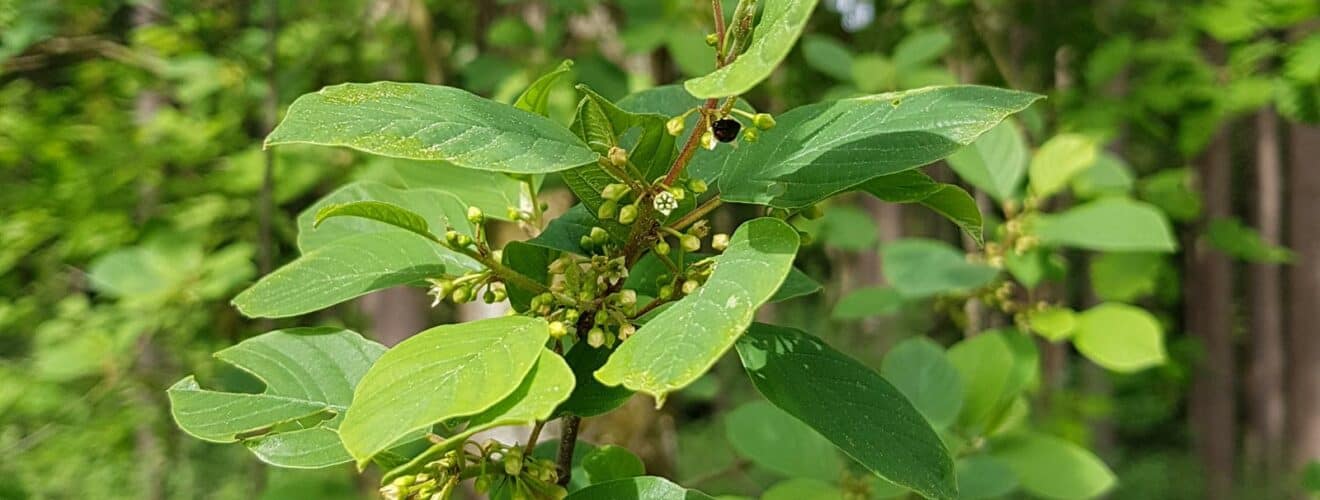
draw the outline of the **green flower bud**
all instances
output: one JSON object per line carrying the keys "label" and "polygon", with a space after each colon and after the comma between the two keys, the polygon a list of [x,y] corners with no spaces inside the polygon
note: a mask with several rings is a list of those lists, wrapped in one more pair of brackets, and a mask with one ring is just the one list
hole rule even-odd
{"label": "green flower bud", "polygon": [[801,211],[801,215],[805,218],[810,220],[814,220],[818,219],[824,215],[823,209],[818,205],[812,205]]}
{"label": "green flower bud", "polygon": [[618,183],[612,183],[604,187],[601,192],[602,199],[608,200],[617,201],[623,198],[629,191],[626,185]]}
{"label": "green flower bud", "polygon": [[594,295],[591,291],[583,290],[578,293],[577,298],[578,302],[588,302],[594,299]]}
{"label": "green flower bud", "polygon": [[715,47],[719,42],[719,35],[715,33],[711,33],[705,36],[705,42],[708,46]]}
{"label": "green flower bud", "polygon": [[480,208],[475,206],[469,206],[467,210],[467,220],[473,224],[480,224],[484,222],[484,214]]}
{"label": "green flower bud", "polygon": [[404,475],[406,476],[401,476],[395,479],[391,484],[404,488],[408,487],[415,483],[416,477],[412,475]]}
{"label": "green flower bud", "polygon": [[551,337],[556,339],[561,338],[567,334],[568,332],[567,326],[561,321],[554,321],[549,324],[549,333]]}
{"label": "green flower bud", "polygon": [[637,301],[637,295],[635,290],[627,289],[617,293],[617,298],[619,306],[628,307],[635,305]]}
{"label": "green flower bud", "polygon": [[571,323],[575,323],[580,317],[580,313],[577,309],[573,309],[565,309],[563,314],[564,320]]}
{"label": "green flower bud", "polygon": [[685,234],[680,239],[680,244],[682,249],[687,252],[695,252],[701,249],[701,243],[699,238],[693,235]]}
{"label": "green flower bud", "polygon": [[729,242],[729,235],[722,233],[717,233],[712,238],[711,245],[714,250],[722,252],[727,249]]}
{"label": "green flower bud", "polygon": [[589,235],[583,235],[579,241],[581,247],[588,250],[594,247],[596,245]]}
{"label": "green flower bud", "polygon": [[397,500],[403,497],[406,493],[406,489],[396,485],[392,484],[380,488],[379,492],[384,499],[389,500]]}
{"label": "green flower bud", "polygon": [[748,143],[756,143],[759,139],[759,132],[754,128],[749,128],[744,131],[743,136],[743,140]]}
{"label": "green flower bud", "polygon": [[668,299],[672,297],[674,293],[674,289],[672,285],[665,285],[660,287],[658,294],[659,298],[664,299]]}
{"label": "green flower bud", "polygon": [[506,214],[508,219],[513,220],[520,220],[520,209],[513,207],[508,207]]}
{"label": "green flower bud", "polygon": [[716,147],[717,142],[712,132],[708,131],[701,136],[701,146],[708,150],[712,150]]}
{"label": "green flower bud", "polygon": [[691,179],[688,183],[688,188],[694,193],[700,195],[708,190],[708,184],[704,181],[700,179]]}
{"label": "green flower bud", "polygon": [[608,232],[602,228],[597,226],[592,228],[590,231],[590,240],[597,245],[605,244],[609,238]]}
{"label": "green flower bud", "polygon": [[666,129],[669,134],[673,136],[677,136],[681,134],[685,128],[684,117],[680,116],[670,119],[666,124]]}
{"label": "green flower bud", "polygon": [[810,245],[814,242],[814,238],[810,234],[805,232],[799,231],[799,234],[801,245]]}
{"label": "green flower bud", "polygon": [[638,215],[638,210],[636,205],[624,205],[620,210],[618,217],[619,222],[626,225],[631,224],[635,221]]}
{"label": "green flower bud", "polygon": [[628,162],[628,156],[627,151],[620,147],[614,146],[608,151],[607,156],[609,161],[613,166],[621,168],[625,167]]}
{"label": "green flower bud", "polygon": [[493,294],[495,303],[502,302],[507,299],[507,293],[504,289],[500,288],[494,290]]}
{"label": "green flower bud", "polygon": [[523,463],[522,454],[517,447],[511,447],[506,451],[502,460],[505,472],[509,475],[516,476],[522,471]]}
{"label": "green flower bud", "polygon": [[696,291],[700,284],[695,280],[685,280],[682,285],[682,293],[685,295],[690,295]]}
{"label": "green flower bud", "polygon": [[[618,211],[618,205],[616,201],[607,199],[598,207],[597,218],[600,220],[607,220],[613,218]],[[629,207],[630,205],[624,207]]]}
{"label": "green flower bud", "polygon": [[483,294],[482,298],[484,303],[488,304],[492,304],[497,302],[496,295],[493,290],[488,288]]}
{"label": "green flower bud", "polygon": [[478,494],[485,494],[490,491],[492,481],[487,473],[477,477],[474,482],[474,488]]}
{"label": "green flower bud", "polygon": [[618,337],[621,342],[636,333],[636,327],[631,324],[626,324],[619,327]]}
{"label": "green flower bud", "polygon": [[755,127],[764,130],[771,130],[776,124],[776,122],[772,115],[765,113],[757,113],[752,120]]}
{"label": "green flower bud", "polygon": [[451,246],[463,246],[459,244],[460,238],[462,234],[454,230],[448,230],[445,234],[445,238],[447,243]]}
{"label": "green flower bud", "polygon": [[603,310],[595,312],[594,323],[598,325],[604,324],[610,320],[609,316],[607,312]]}
{"label": "green flower bud", "polygon": [[605,333],[603,329],[599,327],[594,327],[588,332],[587,341],[588,345],[594,348],[598,348],[605,344]]}
{"label": "green flower bud", "polygon": [[452,291],[451,299],[454,303],[459,304],[466,303],[470,299],[471,289],[465,286],[461,286]]}
{"label": "green flower bud", "polygon": [[680,201],[686,198],[686,190],[681,187],[673,187],[668,190],[672,195],[675,199]]}
{"label": "green flower bud", "polygon": [[663,256],[668,255],[671,249],[669,244],[665,240],[661,240],[656,243],[654,247],[654,251],[658,254]]}

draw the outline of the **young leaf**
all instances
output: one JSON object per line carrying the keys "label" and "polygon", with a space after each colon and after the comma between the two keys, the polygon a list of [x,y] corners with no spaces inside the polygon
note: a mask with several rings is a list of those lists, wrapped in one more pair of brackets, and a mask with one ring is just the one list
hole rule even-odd
{"label": "young leaf", "polygon": [[1076,313],[1071,309],[1064,307],[1051,307],[1041,310],[1033,308],[1027,315],[1031,330],[1048,340],[1056,342],[1070,338],[1076,329],[1077,323]]}
{"label": "young leaf", "polygon": [[1032,157],[1029,168],[1030,185],[1034,194],[1042,198],[1049,197],[1068,185],[1072,178],[1094,163],[1099,149],[1094,139],[1078,134],[1060,134],[1046,141]]}
{"label": "young leaf", "polygon": [[707,75],[689,80],[684,85],[688,92],[699,98],[719,98],[738,95],[746,92],[768,76],[790,51],[800,35],[818,0],[764,0],[760,22],[756,24],[750,44],[745,52],[728,64]]}
{"label": "young leaf", "polygon": [[1042,215],[1035,222],[1033,232],[1045,245],[1064,246],[1089,250],[1133,252],[1143,251],[1160,252],[1172,252],[1177,250],[1178,245],[1169,222],[1159,210],[1147,204],[1123,198],[1104,198],[1068,210],[1058,214]]}
{"label": "young leaf", "polygon": [[969,146],[960,150],[948,157],[948,162],[960,177],[988,194],[997,200],[1003,201],[1014,198],[1027,169],[1029,151],[1022,133],[1012,120],[1005,120],[988,131]]}
{"label": "young leaf", "polygon": [[1089,273],[1092,288],[1100,300],[1118,302],[1132,302],[1155,292],[1160,276],[1167,272],[1166,257],[1159,254],[1139,252],[1113,252],[1100,255],[1090,260]]}
{"label": "young leaf", "polygon": [[337,240],[305,254],[268,275],[235,297],[232,302],[245,316],[270,318],[289,317],[316,311],[385,288],[419,282],[425,278],[439,276],[447,269],[454,272],[473,268],[476,264],[416,235],[401,231],[363,234]]}
{"label": "young leaf", "polygon": [[604,414],[624,405],[634,392],[624,387],[611,387],[601,384],[592,374],[602,366],[610,358],[611,351],[604,348],[594,348],[582,341],[573,346],[564,357],[573,370],[573,374],[577,382],[572,394],[555,410],[554,415],[574,415],[582,417],[590,417]]}
{"label": "young leaf", "polygon": [[399,475],[415,472],[422,466],[441,457],[444,453],[459,447],[473,435],[496,427],[528,424],[551,417],[556,407],[567,399],[574,388],[574,376],[565,360],[547,349],[545,349],[515,391],[494,405],[468,419],[463,431],[446,437],[409,461],[389,471],[384,477],[383,482],[388,482]]}
{"label": "young leaf", "polygon": [[618,500],[622,499],[669,500],[714,500],[714,498],[699,491],[685,488],[660,477],[650,476],[640,476],[609,481],[592,485],[570,494],[565,500]]}
{"label": "young leaf", "polygon": [[1022,110],[1041,97],[1035,94],[977,86],[944,86],[862,97],[800,107],[776,117],[779,125],[763,134],[758,142],[742,145],[727,155],[719,182],[723,199],[729,201],[761,204],[784,208],[800,208],[878,177],[912,169],[946,157],[971,142],[1009,115]]}
{"label": "young leaf", "polygon": [[803,37],[801,47],[803,58],[807,65],[842,82],[849,82],[852,78],[852,68],[853,56],[849,49],[836,40],[828,36],[815,34],[808,34]]}
{"label": "young leaf", "polygon": [[643,462],[635,455],[624,447],[613,445],[606,445],[595,448],[582,459],[582,468],[588,476],[589,481],[593,484],[628,478],[641,476],[645,474],[645,468]]}
{"label": "young leaf", "polygon": [[918,336],[896,345],[885,355],[881,368],[881,375],[903,393],[931,424],[935,429],[942,429],[954,422],[962,405],[963,393],[963,384],[959,373],[946,356],[943,348],[927,338]]}
{"label": "young leaf", "polygon": [[887,281],[906,298],[920,298],[949,293],[964,293],[984,286],[992,282],[998,274],[999,270],[985,265],[968,262],[961,252],[944,242],[917,238],[907,238],[884,245],[881,249],[882,269]]}
{"label": "young leaf", "polygon": [[1127,196],[1131,191],[1135,182],[1131,169],[1120,157],[1105,151],[1101,151],[1091,166],[1078,174],[1071,182],[1072,191],[1080,198],[1098,198],[1104,196]]}
{"label": "young leaf", "polygon": [[832,443],[812,428],[771,404],[764,401],[755,401],[741,406],[725,416],[725,427],[728,440],[739,455],[757,465],[778,473],[785,477],[805,477],[828,481],[836,480],[844,469],[844,465]]}
{"label": "young leaf", "polygon": [[917,409],[894,387],[869,368],[836,351],[820,340],[800,331],[758,323],[752,326],[737,345],[739,356],[758,391],[777,406],[815,429],[863,466],[891,482],[911,489],[928,498],[951,499],[957,496],[953,462],[939,436]]}
{"label": "young leaf", "polygon": [[1073,343],[1083,355],[1105,368],[1120,372],[1133,372],[1163,363],[1166,359],[1162,329],[1158,321],[1146,311],[1138,307],[1115,303],[1106,303],[1089,309],[1078,316]]}
{"label": "young leaf", "polygon": [[1000,498],[1006,496],[1018,487],[1018,482],[1014,471],[1001,461],[988,455],[975,455],[958,460],[956,464],[956,470],[959,486],[960,500],[974,500]]}
{"label": "young leaf", "polygon": [[[334,241],[367,233],[392,233],[415,232],[410,229],[361,217],[321,218],[318,222],[318,215],[328,207],[363,202],[378,202],[396,206],[415,214],[422,219],[423,237],[434,240],[444,237],[445,228],[452,226],[466,234],[471,234],[466,218],[466,205],[452,194],[432,189],[399,189],[375,182],[354,182],[330,193],[299,214],[298,219],[298,245],[301,252],[305,254],[321,248]],[[457,259],[467,261],[465,256],[442,249]],[[415,230],[418,222],[412,222]]]}
{"label": "young leaf", "polygon": [[384,156],[422,160],[445,160],[465,168],[514,173],[546,173],[564,170],[594,162],[598,156],[570,132],[547,118],[486,99],[456,88],[418,84],[378,82],[367,84],[341,84],[303,95],[291,105],[285,118],[266,139],[266,146],[301,143],[347,147]]}
{"label": "young leaf", "polygon": [[413,233],[440,244],[441,240],[431,233],[425,218],[404,208],[388,203],[376,201],[359,201],[329,205],[318,210],[313,226],[314,229],[327,219],[338,217],[358,217],[390,225]]}
{"label": "young leaf", "polygon": [[[253,375],[267,385],[261,394],[219,392],[202,389],[190,375],[168,389],[173,419],[186,433],[203,440],[222,443],[242,441],[264,462],[281,467],[316,468],[347,462],[352,459],[341,444],[337,429],[352,398],[354,388],[373,362],[385,351],[384,347],[348,330],[332,328],[296,328],[274,331],[249,339],[215,354],[220,359]],[[305,426],[283,426],[313,416],[316,421]]]}
{"label": "young leaf", "polygon": [[1104,463],[1086,449],[1058,438],[1041,434],[1023,434],[995,443],[992,448],[991,456],[1006,465],[1015,473],[1023,489],[1036,496],[1048,498],[1095,498],[1109,490],[1115,483],[1115,476]]}
{"label": "young leaf", "polygon": [[790,269],[799,245],[799,238],[795,230],[781,220],[770,218],[760,218],[745,223],[736,230],[727,249],[716,260],[711,278],[694,293],[683,298],[654,318],[618,347],[605,365],[594,374],[605,385],[623,385],[629,389],[652,394],[660,404],[668,393],[686,386],[706,372],[732,345],[752,321],[755,311],[770,298],[781,285]]}
{"label": "young leaf", "polygon": [[447,419],[479,414],[502,401],[518,389],[541,355],[549,336],[546,321],[518,316],[511,316],[432,328],[405,340],[387,352],[365,375],[354,394],[353,402],[341,426],[341,434],[345,448],[362,464],[403,437]]}
{"label": "young leaf", "polygon": [[1012,403],[1035,376],[1036,356],[1023,336],[1014,332],[993,332],[986,332],[953,345],[947,352],[948,359],[958,370],[964,385],[963,406],[958,419],[958,425],[974,435],[981,435],[995,428]]}
{"label": "young leaf", "polygon": [[920,202],[921,204],[951,221],[970,236],[975,243],[979,245],[984,242],[982,216],[974,198],[966,191],[956,185],[948,184],[943,184],[940,189]]}
{"label": "young leaf", "polygon": [[570,74],[573,66],[573,60],[563,60],[556,69],[540,77],[529,86],[518,98],[514,103],[514,107],[543,116],[548,116],[547,109],[550,93],[554,86],[562,77]]}
{"label": "young leaf", "polygon": [[1289,263],[1293,261],[1294,255],[1289,249],[1279,246],[1269,244],[1254,230],[1237,219],[1233,218],[1217,219],[1211,222],[1207,232],[1207,237],[1212,245],[1222,251],[1234,257],[1250,262],[1281,263]]}

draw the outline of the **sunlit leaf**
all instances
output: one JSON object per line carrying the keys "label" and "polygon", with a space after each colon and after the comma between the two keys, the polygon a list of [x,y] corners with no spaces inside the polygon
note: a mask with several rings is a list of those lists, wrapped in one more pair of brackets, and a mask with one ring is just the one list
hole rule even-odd
{"label": "sunlit leaf", "polygon": [[772,72],[792,49],[816,5],[818,0],[763,0],[760,5],[761,13],[746,51],[732,62],[707,75],[689,80],[684,85],[688,92],[699,98],[716,98],[739,95],[748,91]]}

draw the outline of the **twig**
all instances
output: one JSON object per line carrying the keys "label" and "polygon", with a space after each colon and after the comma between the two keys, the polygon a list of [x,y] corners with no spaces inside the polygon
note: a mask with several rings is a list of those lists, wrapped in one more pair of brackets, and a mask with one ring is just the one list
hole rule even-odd
{"label": "twig", "polygon": [[726,34],[726,27],[721,0],[711,0],[716,32],[716,42],[715,46],[717,51],[717,66],[722,66],[725,57],[724,50],[724,45]]}
{"label": "twig", "polygon": [[676,221],[667,227],[677,230],[681,230],[694,223],[700,220],[717,208],[723,204],[722,200],[717,196],[715,196],[700,205],[693,210]]}
{"label": "twig", "polygon": [[539,420],[535,422],[535,423],[529,435],[525,448],[524,456],[531,456],[533,451],[537,444],[540,435],[546,422]]}
{"label": "twig", "polygon": [[562,418],[562,432],[558,450],[556,462],[559,474],[557,483],[562,486],[566,486],[571,479],[572,461],[578,433],[581,421],[581,417],[569,415]]}

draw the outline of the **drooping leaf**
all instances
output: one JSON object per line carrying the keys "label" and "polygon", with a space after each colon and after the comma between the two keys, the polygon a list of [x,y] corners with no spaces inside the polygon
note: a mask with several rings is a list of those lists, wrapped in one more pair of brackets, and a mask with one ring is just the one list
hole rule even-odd
{"label": "drooping leaf", "polygon": [[995,443],[990,456],[1006,465],[1015,473],[1022,488],[1031,494],[1045,498],[1066,499],[1094,498],[1109,490],[1115,483],[1115,476],[1105,464],[1086,449],[1058,438],[1041,434],[1023,434]]}
{"label": "drooping leaf", "polygon": [[902,294],[893,288],[885,286],[877,286],[854,290],[840,299],[836,304],[832,314],[835,319],[857,319],[875,316],[883,316],[895,314],[899,311],[905,300]]}
{"label": "drooping leaf", "polygon": [[[446,228],[452,226],[462,233],[472,235],[466,219],[466,206],[454,195],[434,189],[399,189],[375,182],[353,182],[318,200],[298,216],[298,243],[300,251],[305,254],[321,248],[334,241],[367,233],[384,233],[415,232],[410,229],[364,217],[322,218],[318,222],[318,215],[328,207],[363,202],[378,202],[396,206],[413,213],[421,218],[423,237],[430,239],[443,238]],[[442,250],[453,255],[455,259],[468,260],[458,254]]]}
{"label": "drooping leaf", "polygon": [[948,162],[960,177],[1000,201],[1008,200],[1016,196],[1023,177],[1027,170],[1029,151],[1022,133],[1012,120],[1005,120],[984,134],[970,145],[949,156]]}
{"label": "drooping leaf", "polygon": [[456,88],[408,83],[379,82],[367,84],[350,83],[332,86],[300,97],[290,106],[287,115],[266,139],[266,146],[301,143],[348,147],[379,155],[420,160],[444,160],[466,168],[515,173],[544,173],[564,170],[594,162],[598,156],[568,130],[544,117],[486,99]]}
{"label": "drooping leaf", "polygon": [[525,89],[515,102],[514,107],[543,116],[548,116],[547,109],[549,97],[552,89],[563,77],[571,73],[573,66],[573,60],[564,60],[552,71],[541,76]]}
{"label": "drooping leaf", "polygon": [[818,0],[764,0],[761,4],[760,22],[756,23],[750,44],[745,52],[730,63],[707,75],[689,80],[684,85],[688,92],[699,98],[719,98],[738,95],[746,92],[768,76],[793,48]]}
{"label": "drooping leaf", "polygon": [[344,446],[360,464],[410,433],[425,429],[443,420],[482,413],[514,393],[535,365],[549,336],[546,321],[520,316],[511,316],[432,328],[407,339],[388,351],[365,375],[354,394],[354,399],[340,428]]}
{"label": "drooping leaf", "polygon": [[327,219],[338,217],[358,217],[390,225],[408,231],[435,242],[440,243],[439,239],[431,233],[425,218],[404,208],[388,203],[376,201],[356,201],[325,206],[318,211],[313,225],[314,229]]}
{"label": "drooping leaf", "polygon": [[1093,138],[1077,134],[1060,134],[1046,141],[1032,157],[1029,168],[1030,185],[1034,194],[1042,198],[1050,196],[1067,186],[1072,179],[1095,162],[1098,151],[1098,146]]}
{"label": "drooping leaf", "polygon": [[602,384],[593,375],[610,357],[611,351],[604,348],[594,348],[585,343],[581,342],[574,345],[564,357],[572,369],[577,382],[570,397],[555,410],[554,415],[574,415],[582,417],[590,417],[605,414],[623,405],[635,393],[625,387],[612,387]]}
{"label": "drooping leaf", "polygon": [[1159,210],[1144,203],[1123,198],[1105,198],[1078,206],[1058,214],[1041,215],[1035,222],[1033,231],[1043,244],[1101,251],[1138,252],[1142,251],[1159,252],[1174,252],[1178,246],[1169,222]]}
{"label": "drooping leaf", "polygon": [[373,362],[385,351],[384,347],[351,331],[333,328],[296,328],[274,331],[249,339],[215,354],[220,359],[251,374],[267,386],[261,394],[221,392],[202,389],[192,376],[180,380],[168,390],[174,421],[188,434],[207,441],[224,443],[242,441],[264,462],[283,467],[316,468],[347,462],[352,459],[341,444],[337,429],[352,398],[354,388]]}
{"label": "drooping leaf", "polygon": [[944,242],[917,238],[906,238],[888,243],[881,248],[882,270],[887,281],[906,298],[919,298],[948,293],[964,293],[984,286],[992,282],[998,274],[998,269],[981,264],[968,262],[961,252]]}
{"label": "drooping leaf", "polygon": [[958,460],[956,466],[959,488],[959,500],[974,500],[999,498],[1007,495],[1018,487],[1017,479],[1013,470],[999,460],[987,455],[975,455]]}
{"label": "drooping leaf", "polygon": [[978,245],[984,243],[982,214],[975,200],[971,195],[960,187],[949,184],[943,184],[940,189],[920,202],[924,206],[939,214],[952,222],[966,233]]}
{"label": "drooping leaf", "polygon": [[794,266],[790,271],[783,283],[769,300],[769,302],[780,302],[817,293],[824,287],[821,284]]}
{"label": "drooping leaf", "polygon": [[885,355],[881,368],[881,375],[903,393],[931,424],[935,429],[942,429],[954,422],[962,406],[963,386],[960,374],[947,358],[943,348],[925,337],[914,337],[895,346]]}
{"label": "drooping leaf", "polygon": [[1025,108],[1040,97],[1034,94],[975,86],[944,86],[862,97],[800,107],[777,117],[778,126],[762,134],[758,142],[742,145],[727,155],[719,182],[723,199],[729,201],[761,204],[784,208],[800,208],[878,177],[912,169],[946,157],[971,142],[1009,115]]}
{"label": "drooping leaf", "polygon": [[837,480],[843,470],[844,465],[832,443],[812,428],[769,403],[762,401],[755,401],[741,406],[724,416],[726,435],[736,452],[746,460],[786,477],[804,477],[827,481]]}
{"label": "drooping leaf", "polygon": [[294,316],[319,310],[381,289],[420,282],[425,278],[439,276],[448,269],[452,272],[472,268],[474,263],[414,234],[402,231],[364,234],[336,240],[305,254],[261,279],[233,299],[233,305],[248,317],[276,318]]}
{"label": "drooping leaf", "polygon": [[645,474],[645,467],[641,460],[630,451],[623,447],[614,445],[603,445],[593,450],[584,457],[582,467],[588,476],[588,480],[593,484],[628,478],[641,476]]}
{"label": "drooping leaf", "polygon": [[911,489],[928,498],[955,499],[957,490],[952,459],[938,435],[917,409],[894,387],[869,368],[836,351],[820,340],[797,330],[756,323],[737,345],[739,356],[758,391],[774,404],[813,428],[866,468],[892,482]]}
{"label": "drooping leaf", "polygon": [[983,242],[982,227],[983,223],[979,208],[971,195],[958,186],[936,182],[926,174],[914,169],[875,178],[860,185],[858,189],[869,193],[882,200],[895,203],[919,203],[953,222],[970,236],[979,244]]}
{"label": "drooping leaf", "polygon": [[1105,303],[1089,309],[1078,316],[1073,342],[1079,351],[1089,359],[1108,369],[1121,372],[1132,372],[1163,363],[1166,358],[1162,329],[1158,321],[1148,312],[1138,307],[1115,303]]}
{"label": "drooping leaf", "polygon": [[540,356],[514,392],[480,413],[468,418],[465,427],[461,432],[445,437],[444,441],[435,444],[406,463],[391,470],[384,477],[383,482],[387,483],[399,475],[416,472],[421,466],[438,459],[445,453],[459,447],[473,435],[499,426],[524,425],[550,418],[556,407],[567,399],[575,387],[573,374],[566,361],[548,349],[544,349]]}
{"label": "drooping leaf", "polygon": [[782,284],[790,269],[799,245],[798,235],[788,224],[774,218],[759,218],[743,224],[734,233],[727,249],[716,259],[711,277],[696,292],[681,299],[645,325],[619,347],[604,366],[595,373],[596,378],[607,385],[620,385],[655,396],[660,403],[666,394],[690,384],[709,369],[751,323],[756,310],[769,299]]}
{"label": "drooping leaf", "polygon": [[565,500],[618,500],[622,499],[653,500],[714,500],[714,498],[699,491],[685,488],[660,477],[650,476],[642,476],[609,481],[592,485],[570,494]]}

